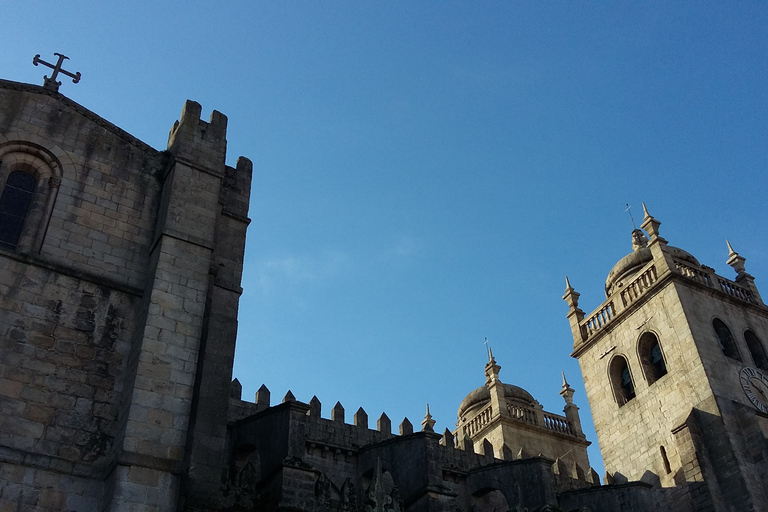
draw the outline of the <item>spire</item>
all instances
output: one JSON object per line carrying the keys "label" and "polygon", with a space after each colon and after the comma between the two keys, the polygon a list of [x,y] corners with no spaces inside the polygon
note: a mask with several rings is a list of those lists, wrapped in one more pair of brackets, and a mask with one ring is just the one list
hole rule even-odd
{"label": "spire", "polygon": [[485,364],[486,385],[489,385],[493,383],[498,381],[498,375],[501,368],[496,362],[495,358],[493,356],[491,350],[489,346],[489,361]]}
{"label": "spire", "polygon": [[433,428],[436,422],[437,421],[433,420],[429,410],[429,403],[426,407],[426,412],[424,420],[421,422],[422,426],[422,431],[427,432],[434,432]]}
{"label": "spire", "polygon": [[643,222],[641,226],[650,236],[651,243],[657,240],[664,242],[666,241],[663,238],[659,236],[659,231],[658,229],[661,223],[661,222],[657,220],[649,213],[645,203],[643,203],[644,217]]}
{"label": "spire", "polygon": [[566,283],[566,288],[564,294],[562,298],[568,305],[571,310],[578,310],[578,300],[580,295],[572,286],[570,282],[568,277],[566,275],[565,279]]}
{"label": "spire", "polygon": [[580,325],[584,318],[584,313],[578,306],[578,302],[580,295],[571,285],[568,276],[565,277],[566,285],[566,289],[562,298],[567,304],[569,308],[568,317],[574,339],[574,347],[583,342],[585,337]]}
{"label": "spire", "polygon": [[576,390],[572,389],[566,379],[564,372],[560,372],[562,373],[562,380],[563,382],[561,391],[559,393],[564,399],[566,403],[566,406],[573,404],[573,396]]}
{"label": "spire", "polygon": [[738,254],[732,247],[729,241],[727,239],[726,241],[729,252],[729,257],[726,263],[733,268],[736,272],[739,277],[746,273],[744,264],[746,259]]}

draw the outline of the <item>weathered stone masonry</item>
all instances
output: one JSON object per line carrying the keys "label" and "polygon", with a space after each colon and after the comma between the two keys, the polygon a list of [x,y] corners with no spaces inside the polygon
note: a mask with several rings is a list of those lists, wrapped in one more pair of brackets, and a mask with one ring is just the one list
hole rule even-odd
{"label": "weathered stone masonry", "polygon": [[[200,121],[200,105],[188,101],[171,133],[167,151],[157,151],[56,92],[34,86],[0,80],[0,191],[11,171],[23,171],[35,177],[37,188],[18,245],[12,250],[0,249],[0,506],[4,510],[133,510],[175,510],[179,489],[192,496],[218,484],[226,434],[226,396],[230,384],[252,164],[242,157],[234,169],[225,165],[226,117],[214,111],[209,122]],[[219,414],[199,414],[219,408]]]}

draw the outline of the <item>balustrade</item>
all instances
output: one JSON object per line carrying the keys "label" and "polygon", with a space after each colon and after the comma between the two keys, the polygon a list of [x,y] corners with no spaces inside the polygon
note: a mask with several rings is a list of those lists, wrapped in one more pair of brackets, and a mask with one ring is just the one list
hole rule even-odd
{"label": "balustrade", "polygon": [[548,413],[544,413],[544,427],[550,430],[562,433],[571,435],[575,435],[572,426],[568,420],[564,417]]}
{"label": "balustrade", "polygon": [[636,278],[620,293],[624,307],[626,307],[644,294],[646,290],[650,288],[657,279],[657,274],[655,265],[652,265]]}
{"label": "balustrade", "polygon": [[512,404],[507,403],[507,409],[509,413],[512,418],[532,425],[537,425],[536,416],[536,412],[532,409],[519,406]]}
{"label": "balustrade", "polygon": [[703,271],[686,265],[680,262],[675,261],[675,267],[678,272],[685,277],[698,282],[712,288],[712,281],[709,273]]}
{"label": "balustrade", "polygon": [[613,301],[610,301],[601,308],[584,322],[583,324],[586,329],[588,336],[591,336],[605,326],[615,315],[615,311]]}
{"label": "balustrade", "polygon": [[741,287],[732,282],[722,278],[718,279],[721,290],[732,296],[753,304],[756,304],[756,302],[752,293],[752,292]]}
{"label": "balustrade", "polygon": [[483,427],[489,423],[492,416],[492,407],[490,406],[480,412],[462,428],[466,434],[470,436],[480,431]]}

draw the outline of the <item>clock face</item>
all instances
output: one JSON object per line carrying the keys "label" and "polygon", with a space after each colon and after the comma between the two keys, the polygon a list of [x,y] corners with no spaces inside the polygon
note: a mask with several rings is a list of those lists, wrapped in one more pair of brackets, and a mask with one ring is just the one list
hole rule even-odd
{"label": "clock face", "polygon": [[761,412],[768,414],[768,375],[757,369],[749,367],[743,367],[738,375],[743,389],[750,402]]}

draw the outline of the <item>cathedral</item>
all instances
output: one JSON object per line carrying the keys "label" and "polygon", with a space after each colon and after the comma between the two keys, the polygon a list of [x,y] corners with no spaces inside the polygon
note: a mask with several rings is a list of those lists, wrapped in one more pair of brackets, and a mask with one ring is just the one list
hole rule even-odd
{"label": "cathedral", "polygon": [[457,429],[436,432],[428,408],[422,422],[393,424],[386,414],[371,419],[362,408],[350,414],[338,402],[326,412],[316,397],[305,404],[290,394],[274,400],[265,384],[250,402],[232,373],[252,171],[251,161],[240,156],[235,167],[225,165],[227,117],[216,111],[203,121],[199,104],[188,100],[171,128],[166,150],[154,149],[60,93],[55,78],[40,86],[0,80],[0,459],[0,511],[176,511],[567,512],[768,511],[768,311],[742,258],[728,243],[724,256],[736,275],[727,279],[662,237],[659,222],[646,208],[642,226],[631,233],[631,251],[607,272],[602,305],[586,315],[579,307],[579,295],[567,279],[564,300],[573,337],[573,355],[579,362],[606,469],[602,477],[592,469],[573,388],[562,377],[562,412],[547,411],[526,389],[504,382],[500,364],[489,349],[482,386],[457,399]]}

